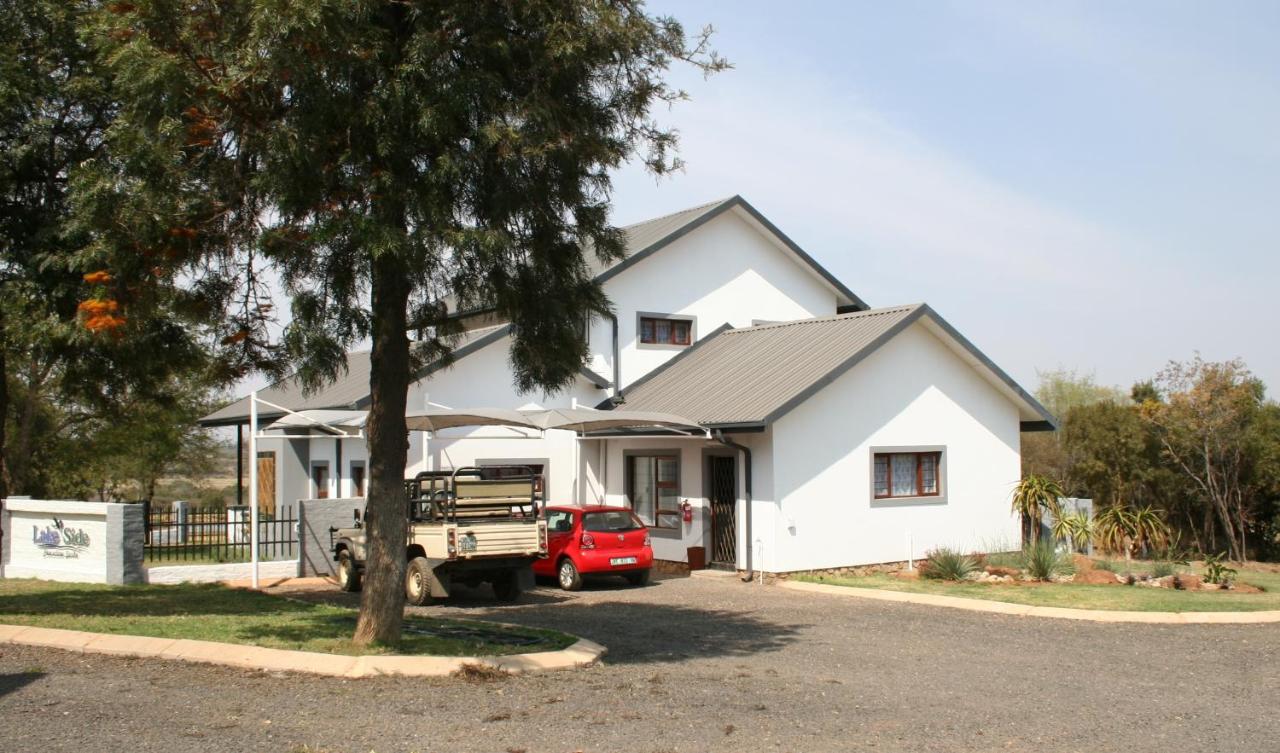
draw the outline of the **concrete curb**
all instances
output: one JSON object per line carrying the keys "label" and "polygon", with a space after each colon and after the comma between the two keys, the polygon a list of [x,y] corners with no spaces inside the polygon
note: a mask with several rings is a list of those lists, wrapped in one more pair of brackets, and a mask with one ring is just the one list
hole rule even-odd
{"label": "concrete curb", "polygon": [[60,629],[0,624],[0,643],[53,648],[77,652],[194,662],[268,671],[287,671],[348,678],[387,676],[445,677],[469,665],[481,665],[513,674],[566,670],[592,665],[608,652],[602,645],[583,639],[562,650],[505,656],[477,657],[403,656],[352,656],[268,648],[206,641],[95,633]]}
{"label": "concrete curb", "polygon": [[1180,624],[1256,624],[1280,622],[1280,610],[1245,612],[1153,612],[1097,610],[1036,606],[931,594],[924,594],[786,580],[775,583],[778,587],[799,591],[882,601],[944,607],[973,611],[1019,616],[1117,623]]}

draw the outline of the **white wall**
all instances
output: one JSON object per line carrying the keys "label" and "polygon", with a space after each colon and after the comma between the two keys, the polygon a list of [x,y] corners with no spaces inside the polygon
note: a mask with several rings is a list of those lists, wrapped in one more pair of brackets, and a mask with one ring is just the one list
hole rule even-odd
{"label": "white wall", "polygon": [[[771,571],[791,571],[905,560],[908,556],[908,534],[913,542],[912,556],[918,557],[931,547],[948,546],[971,552],[991,543],[1017,540],[1018,522],[1009,509],[1010,492],[1020,475],[1019,416],[1015,406],[920,324],[915,324],[777,422],[774,427],[774,471],[779,503],[766,546],[766,568]],[[872,447],[945,445],[944,504],[889,504],[871,499]]]}
{"label": "white wall", "polygon": [[[786,253],[736,209],[723,214],[604,283],[618,317],[623,387],[631,383],[680,352],[681,348],[646,346],[638,344],[636,312],[696,316],[695,337],[700,338],[727,322],[736,327],[751,326],[754,320],[782,321],[835,314],[837,305],[835,292]],[[602,373],[612,379],[612,324],[606,320],[594,322],[590,332],[590,346]]]}

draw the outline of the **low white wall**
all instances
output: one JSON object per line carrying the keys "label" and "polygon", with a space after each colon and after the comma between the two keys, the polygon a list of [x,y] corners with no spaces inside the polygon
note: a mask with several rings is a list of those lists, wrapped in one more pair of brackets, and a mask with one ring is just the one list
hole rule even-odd
{"label": "low white wall", "polygon": [[[252,563],[226,563],[222,564],[175,566],[155,566],[146,568],[145,577],[148,584],[204,583],[248,579],[252,578]],[[298,560],[259,562],[259,578],[274,578],[296,577],[299,573]]]}
{"label": "low white wall", "polygon": [[0,562],[0,576],[10,578],[37,578],[60,581],[102,583],[135,583],[141,581],[142,545],[142,510],[141,506],[110,503],[52,500],[6,499],[0,512],[0,526],[3,530],[2,555]]}

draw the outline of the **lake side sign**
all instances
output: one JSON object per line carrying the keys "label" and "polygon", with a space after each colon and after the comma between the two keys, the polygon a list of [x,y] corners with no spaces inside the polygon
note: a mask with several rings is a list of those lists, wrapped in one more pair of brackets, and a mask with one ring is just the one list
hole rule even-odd
{"label": "lake side sign", "polygon": [[73,528],[66,525],[61,519],[54,517],[51,524],[47,525],[42,529],[36,524],[32,524],[32,543],[42,551],[44,557],[76,559],[89,548],[91,541],[89,534],[82,528]]}

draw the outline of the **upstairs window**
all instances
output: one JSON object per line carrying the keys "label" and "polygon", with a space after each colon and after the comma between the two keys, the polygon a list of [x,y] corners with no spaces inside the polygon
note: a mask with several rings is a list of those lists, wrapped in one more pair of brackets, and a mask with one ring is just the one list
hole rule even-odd
{"label": "upstairs window", "polygon": [[874,455],[874,495],[876,499],[940,496],[940,473],[941,451],[921,452],[878,453]]}
{"label": "upstairs window", "polygon": [[685,346],[691,344],[693,322],[688,319],[682,319],[641,316],[640,321],[640,340],[641,344],[660,345]]}

